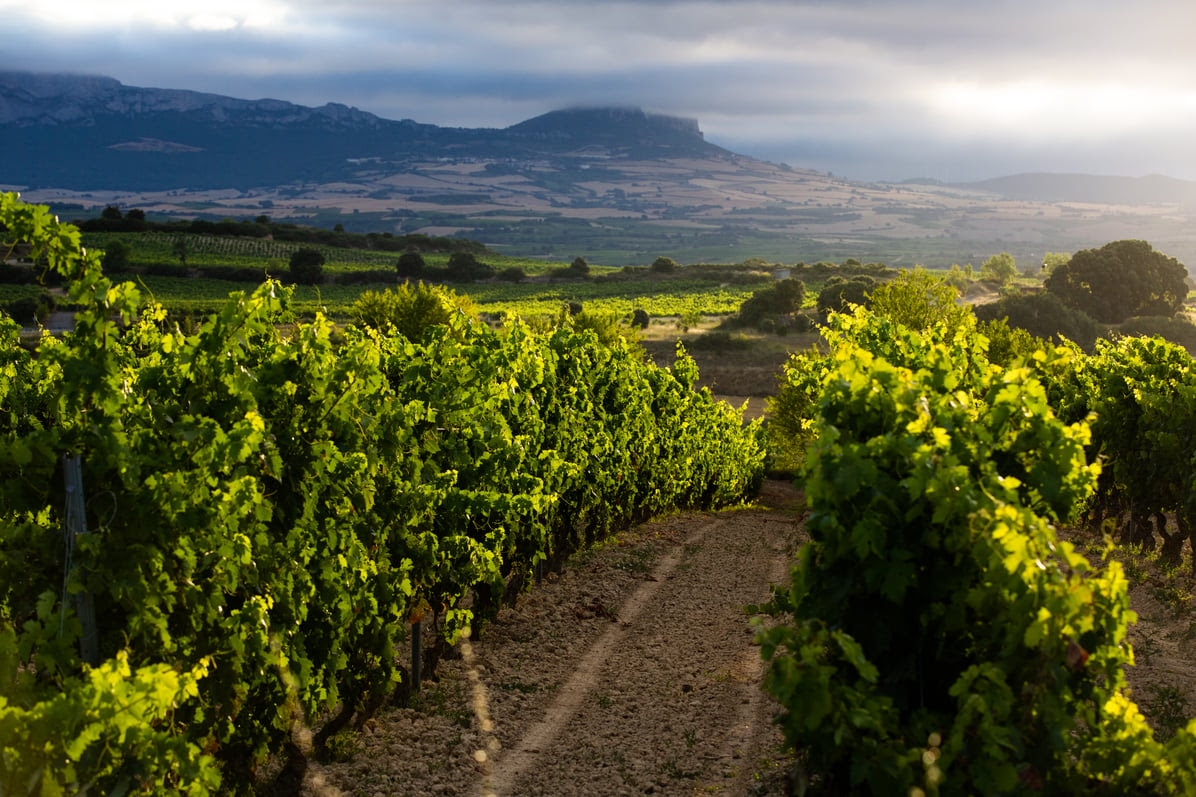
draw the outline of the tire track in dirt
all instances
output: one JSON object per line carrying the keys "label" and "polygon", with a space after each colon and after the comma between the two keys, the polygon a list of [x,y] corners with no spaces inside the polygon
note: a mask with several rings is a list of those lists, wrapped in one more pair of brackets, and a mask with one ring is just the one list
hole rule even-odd
{"label": "tire track in dirt", "polygon": [[[682,558],[681,550],[673,550],[656,565],[650,580],[643,582],[619,608],[616,614],[619,624],[613,625],[598,639],[581,660],[542,720],[525,733],[516,748],[502,755],[492,774],[493,791],[498,794],[508,794],[519,776],[533,766],[543,750],[548,748],[580,710],[582,703],[599,685],[599,679],[603,669],[615,651],[623,644],[627,636],[626,627],[636,622],[642,612],[652,601],[663,581],[670,578]],[[704,537],[705,530],[692,536],[688,544],[695,544]]]}
{"label": "tire track in dirt", "polygon": [[[408,794],[479,795],[491,790],[498,795],[783,794],[786,762],[777,750],[782,737],[771,721],[775,705],[760,687],[763,667],[744,605],[766,601],[772,584],[786,579],[799,538],[798,494],[789,484],[769,481],[757,506],[711,513],[682,513],[635,528],[603,548],[574,557],[568,568],[506,609],[480,639],[471,640],[471,668],[459,660],[442,663],[439,682],[428,684],[414,707],[383,711],[354,741],[351,761],[313,766],[305,793],[379,795]],[[474,720],[470,683],[485,685],[492,730]],[[482,748],[491,751],[482,763],[474,755]]]}
{"label": "tire track in dirt", "polygon": [[784,535],[789,527],[760,512],[742,511],[719,514],[685,537],[680,546],[662,560],[656,575],[661,580],[644,585],[625,604],[634,614],[625,627],[610,632],[590,650],[541,723],[524,736],[509,759],[501,753],[496,762],[495,792],[500,795],[745,793],[779,738],[770,726],[770,706],[759,685],[763,668],[744,606],[767,599],[770,585],[784,578],[790,560]]}

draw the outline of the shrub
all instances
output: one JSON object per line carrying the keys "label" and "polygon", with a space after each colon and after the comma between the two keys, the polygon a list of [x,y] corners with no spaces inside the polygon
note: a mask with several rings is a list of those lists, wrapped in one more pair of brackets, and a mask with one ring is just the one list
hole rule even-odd
{"label": "shrub", "polygon": [[672,273],[676,271],[679,266],[676,261],[671,258],[662,256],[656,258],[651,265],[651,271],[658,273]]}
{"label": "shrub", "polygon": [[497,275],[498,279],[505,281],[517,283],[526,280],[526,274],[522,268],[512,266],[504,269]]}
{"label": "shrub", "polygon": [[1086,352],[1093,351],[1096,339],[1106,334],[1107,329],[1081,311],[1067,306],[1053,293],[1039,291],[1032,293],[1022,293],[1004,297],[995,302],[974,307],[975,317],[981,321],[991,321],[1002,319],[1012,328],[1024,330],[1032,335],[1058,343],[1066,339],[1078,345]]}
{"label": "shrub", "polygon": [[981,278],[992,280],[1001,285],[1008,285],[1017,274],[1015,258],[1009,252],[1002,252],[989,258],[981,267]]}
{"label": "shrub", "polygon": [[648,328],[650,320],[647,312],[642,309],[638,308],[633,311],[630,326],[643,330]]}
{"label": "shrub", "polygon": [[107,246],[102,257],[101,264],[105,273],[117,273],[127,271],[130,266],[130,258],[131,250],[127,243],[120,240],[113,240]]}
{"label": "shrub", "polygon": [[477,318],[477,312],[471,300],[439,286],[425,286],[422,282],[414,285],[408,283],[380,292],[366,290],[350,308],[350,314],[358,325],[384,331],[394,331],[413,341],[422,340],[425,329],[432,326],[448,324],[454,314],[461,313],[473,318]]}
{"label": "shrub", "polygon": [[44,289],[29,287],[31,288],[17,289],[24,292],[0,304],[0,310],[23,326],[29,327],[43,322],[55,308],[56,304],[54,297]]}
{"label": "shrub", "polygon": [[588,275],[590,270],[589,265],[585,258],[579,256],[573,260],[569,268],[569,270],[573,275],[581,277]]}
{"label": "shrub", "polygon": [[594,332],[600,343],[606,346],[611,346],[621,339],[631,344],[635,344],[632,350],[643,353],[636,342],[636,332],[632,327],[623,323],[618,313],[609,313],[582,311],[570,316],[570,323],[575,330],[588,330]]}
{"label": "shrub", "polygon": [[457,282],[469,282],[488,278],[494,276],[494,271],[492,267],[479,261],[474,254],[467,252],[455,252],[450,256],[447,266],[447,272],[449,280]]}
{"label": "shrub", "polygon": [[398,258],[396,264],[396,272],[399,277],[407,279],[419,277],[425,269],[425,260],[422,254],[416,251],[409,251],[401,254]]}
{"label": "shrub", "polygon": [[798,472],[804,464],[806,448],[813,438],[813,423],[816,416],[817,402],[822,380],[828,369],[829,358],[814,348],[792,354],[783,368],[776,395],[767,401],[768,423],[767,427],[769,447],[774,468],[787,472]]}
{"label": "shrub", "polygon": [[755,325],[767,318],[775,322],[779,316],[785,316],[799,311],[805,295],[805,285],[800,279],[788,278],[757,291],[742,304],[737,315],[737,322],[744,325]]}
{"label": "shrub", "polygon": [[1048,342],[1031,334],[1023,329],[1011,327],[1003,319],[982,322],[977,325],[977,331],[989,340],[988,355],[989,361],[1004,368],[1018,362],[1024,362],[1037,351],[1045,349]]}
{"label": "shrub", "polygon": [[923,331],[942,326],[951,334],[965,327],[970,327],[975,323],[970,309],[960,303],[958,291],[941,279],[928,273],[923,269],[919,268],[912,271],[904,271],[895,279],[876,288],[871,297],[871,307],[878,316],[886,317],[911,329]]}
{"label": "shrub", "polygon": [[319,250],[312,248],[300,248],[293,252],[289,261],[289,269],[292,280],[298,284],[311,285],[320,283],[323,279],[323,266],[325,262],[325,256]]}
{"label": "shrub", "polygon": [[872,292],[876,285],[876,280],[868,276],[859,276],[848,278],[833,276],[827,280],[817,299],[817,309],[824,319],[830,312],[845,312],[850,305],[867,306]]}

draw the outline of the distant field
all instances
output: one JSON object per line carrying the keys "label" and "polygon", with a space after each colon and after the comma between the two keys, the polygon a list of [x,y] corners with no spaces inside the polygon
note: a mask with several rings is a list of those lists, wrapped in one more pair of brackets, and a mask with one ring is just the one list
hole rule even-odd
{"label": "distant field", "polygon": [[[482,283],[448,287],[468,296],[486,313],[531,316],[554,314],[564,303],[577,302],[590,311],[624,315],[641,308],[651,316],[677,316],[688,314],[709,316],[733,314],[754,289],[751,285],[722,285],[702,280],[627,280],[614,282]],[[199,313],[216,310],[231,292],[251,292],[255,285],[223,280],[145,275],[135,279],[153,299],[170,310]],[[392,285],[380,284],[294,286],[293,307],[301,314],[308,315],[321,311],[332,318],[347,318],[352,304],[365,290],[385,290]]]}
{"label": "distant field", "polygon": [[[105,249],[112,241],[120,240],[130,247],[130,265],[135,268],[165,265],[178,266],[183,265],[175,251],[176,242],[182,240],[186,248],[186,266],[193,268],[217,266],[256,269],[274,274],[285,270],[294,251],[304,248],[318,249],[325,257],[325,272],[333,276],[354,271],[394,269],[400,252],[362,249],[350,249],[293,242],[276,241],[262,238],[150,232],[146,233],[85,233],[82,242],[89,248]],[[546,274],[553,270],[566,267],[570,263],[538,258],[505,256],[497,253],[480,256],[480,260],[499,271],[509,268],[520,268],[530,276]],[[425,253],[423,257],[428,266],[443,267],[448,263],[449,254]],[[591,272],[596,275],[618,270],[610,267],[593,266]]]}

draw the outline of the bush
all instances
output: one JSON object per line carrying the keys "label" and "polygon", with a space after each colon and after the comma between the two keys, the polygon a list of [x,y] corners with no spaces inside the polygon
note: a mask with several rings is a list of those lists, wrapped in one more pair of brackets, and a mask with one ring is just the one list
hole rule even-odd
{"label": "bush", "polygon": [[805,285],[800,279],[788,278],[777,282],[767,287],[757,291],[742,304],[737,315],[737,323],[744,325],[757,325],[766,318],[776,323],[779,316],[787,316],[800,310],[805,294]]}
{"label": "bush", "polygon": [[426,264],[423,255],[416,251],[408,251],[400,255],[396,263],[396,272],[398,277],[407,279],[419,277],[423,272]]}
{"label": "bush", "polygon": [[676,271],[679,266],[675,260],[662,256],[656,258],[651,265],[651,271],[658,273],[672,273]]}
{"label": "bush", "polygon": [[769,448],[774,468],[784,472],[795,473],[804,466],[806,449],[813,437],[813,424],[817,414],[817,401],[823,379],[828,369],[829,359],[815,348],[794,353],[784,365],[775,398],[768,399],[767,404]]}
{"label": "bush", "polygon": [[520,267],[507,267],[497,274],[497,278],[503,281],[518,283],[524,281],[527,275]]}
{"label": "bush", "polygon": [[435,325],[446,325],[455,314],[462,313],[472,318],[477,318],[477,311],[471,300],[439,286],[425,286],[422,282],[415,284],[402,284],[393,289],[380,292],[366,290],[350,308],[350,313],[357,325],[384,331],[394,331],[413,341],[422,341],[425,329]]}
{"label": "bush", "polygon": [[1010,327],[1003,319],[980,322],[977,327],[977,331],[989,340],[988,357],[989,361],[1004,368],[1008,367],[1016,362],[1026,362],[1035,352],[1047,348],[1048,342],[1031,334],[1023,329]]}
{"label": "bush", "polygon": [[633,311],[630,326],[643,330],[647,329],[650,321],[648,313],[642,309],[638,308]]}
{"label": "bush", "polygon": [[325,262],[325,256],[319,250],[312,248],[301,248],[294,251],[289,259],[289,269],[292,280],[298,284],[313,285],[323,281],[323,266]]}
{"label": "bush", "polygon": [[45,290],[31,287],[13,290],[24,291],[0,304],[0,311],[9,316],[23,326],[30,327],[43,322],[55,308],[56,304],[54,297]]}
{"label": "bush", "polygon": [[587,330],[594,332],[600,343],[606,346],[611,346],[621,339],[630,344],[634,344],[632,350],[642,354],[642,350],[636,342],[636,332],[632,327],[623,323],[619,314],[584,311],[570,315],[570,322],[573,328],[578,331]]}
{"label": "bush", "polygon": [[456,252],[450,255],[447,266],[448,280],[456,282],[470,282],[489,278],[495,275],[492,267],[479,261],[474,254],[467,252]]}
{"label": "bush", "polygon": [[590,270],[588,263],[584,257],[577,257],[572,262],[569,268],[569,270],[574,276],[583,277],[588,275]]}
{"label": "bush", "polygon": [[698,335],[687,342],[690,349],[698,350],[724,352],[748,350],[753,346],[752,341],[738,334],[734,335],[724,330],[715,330]]}
{"label": "bush", "polygon": [[973,310],[977,319],[981,321],[992,321],[1004,319],[1010,327],[1024,330],[1032,335],[1058,343],[1066,339],[1081,347],[1085,352],[1092,352],[1097,338],[1107,334],[1107,329],[1082,312],[1067,306],[1053,293],[1040,291],[1032,293],[1022,293],[1004,297],[993,303],[975,306]]}
{"label": "bush", "polygon": [[834,276],[827,280],[817,299],[817,310],[824,319],[832,312],[844,312],[852,305],[868,306],[871,293],[876,285],[876,280],[868,276],[857,276],[849,278]]}
{"label": "bush", "polygon": [[106,246],[101,262],[104,273],[118,273],[127,271],[130,266],[130,258],[131,250],[127,243],[120,240],[113,240]]}
{"label": "bush", "polygon": [[958,291],[941,279],[928,273],[923,269],[919,268],[912,271],[904,271],[895,279],[876,288],[871,297],[871,307],[878,316],[886,317],[911,329],[923,331],[941,326],[946,328],[951,334],[974,323],[972,313],[967,306],[960,304]]}

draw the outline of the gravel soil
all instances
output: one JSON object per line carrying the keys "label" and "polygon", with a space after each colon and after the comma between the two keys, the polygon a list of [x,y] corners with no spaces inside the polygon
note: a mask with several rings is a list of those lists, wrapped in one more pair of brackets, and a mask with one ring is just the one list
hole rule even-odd
{"label": "gravel soil", "polygon": [[786,482],[769,481],[754,506],[717,512],[677,514],[631,529],[601,548],[575,556],[561,574],[553,574],[503,612],[481,637],[463,641],[407,708],[385,709],[356,732],[334,739],[341,761],[310,765],[302,792],[312,795],[594,795],[785,794],[791,761],[781,753],[779,732],[771,722],[776,706],[761,688],[763,667],[745,606],[767,600],[771,585],[785,579],[800,541],[801,495]]}

